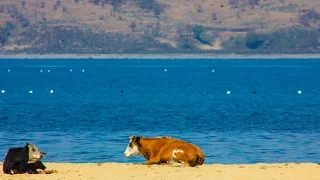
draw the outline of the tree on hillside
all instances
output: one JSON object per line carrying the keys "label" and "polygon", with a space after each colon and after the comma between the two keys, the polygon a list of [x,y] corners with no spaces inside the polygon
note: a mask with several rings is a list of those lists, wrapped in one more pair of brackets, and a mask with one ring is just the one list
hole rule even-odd
{"label": "tree on hillside", "polygon": [[195,25],[192,30],[194,34],[194,37],[200,41],[200,42],[205,44],[212,45],[213,37],[212,39],[211,35],[207,34],[206,30],[205,30],[204,26],[200,25]]}
{"label": "tree on hillside", "polygon": [[213,12],[211,15],[213,21],[217,20],[218,18],[217,17],[217,13]]}
{"label": "tree on hillside", "polygon": [[130,26],[132,33],[134,31],[136,26],[136,22],[132,22],[131,21]]}
{"label": "tree on hillside", "polygon": [[[104,7],[106,3],[107,4],[114,6],[116,8],[120,7],[123,4],[127,2],[127,0],[89,0],[89,3],[92,3],[98,6],[102,5],[100,6]],[[76,3],[80,0],[74,0],[77,1]]]}
{"label": "tree on hillside", "polygon": [[211,45],[212,45],[213,39],[210,35],[204,32],[203,32],[199,35],[198,40],[204,44]]}
{"label": "tree on hillside", "polygon": [[139,6],[143,9],[152,10],[153,6],[155,2],[155,0],[139,0]]}
{"label": "tree on hillside", "polygon": [[53,7],[55,11],[56,10],[58,9],[58,8],[61,4],[61,0],[57,0]]}
{"label": "tree on hillside", "polygon": [[25,7],[26,6],[26,2],[27,1],[23,0],[21,2],[22,7]]}
{"label": "tree on hillside", "polygon": [[164,9],[162,5],[158,3],[155,3],[153,6],[153,10],[156,16],[157,14],[157,16],[160,15],[164,10]]}
{"label": "tree on hillside", "polygon": [[153,10],[152,11],[156,14],[154,15],[160,15],[165,9],[165,5],[159,3],[155,0],[138,0],[138,4],[140,8],[145,9],[149,11]]}
{"label": "tree on hillside", "polygon": [[233,8],[237,8],[239,4],[239,2],[242,0],[229,0],[229,5]]}
{"label": "tree on hillside", "polygon": [[197,39],[199,37],[201,33],[205,31],[205,28],[201,25],[195,25],[192,30],[194,34],[194,35]]}
{"label": "tree on hillside", "polygon": [[46,4],[45,5],[45,1],[42,1],[40,4],[41,9],[42,8],[45,8]]}
{"label": "tree on hillside", "polygon": [[198,5],[197,7],[197,11],[198,13],[203,12],[203,8],[202,5]]}
{"label": "tree on hillside", "polygon": [[26,27],[29,26],[30,22],[28,18],[22,15],[20,15],[18,19],[19,19],[20,22],[22,27]]}
{"label": "tree on hillside", "polygon": [[264,40],[265,38],[261,35],[254,32],[248,32],[246,35],[245,41],[246,46],[250,49],[257,49],[264,45]]}
{"label": "tree on hillside", "polygon": [[6,43],[10,37],[12,33],[12,31],[16,28],[14,24],[12,22],[8,21],[6,21],[3,26],[4,27],[0,27],[0,45],[2,45]]}
{"label": "tree on hillside", "polygon": [[259,0],[248,0],[248,3],[251,7],[252,8],[257,5],[259,4]]}
{"label": "tree on hillside", "polygon": [[320,14],[316,11],[317,10],[311,9],[309,10],[305,13],[299,17],[299,22],[305,26],[311,26],[309,25],[313,22],[320,22]]}
{"label": "tree on hillside", "polygon": [[0,13],[3,13],[4,11],[4,6],[1,5],[0,8]]}
{"label": "tree on hillside", "polygon": [[67,7],[65,6],[63,6],[62,9],[63,13],[67,13],[68,11]]}
{"label": "tree on hillside", "polygon": [[121,5],[126,3],[128,1],[126,0],[104,0],[107,4],[111,4],[112,6],[117,7],[121,6]]}

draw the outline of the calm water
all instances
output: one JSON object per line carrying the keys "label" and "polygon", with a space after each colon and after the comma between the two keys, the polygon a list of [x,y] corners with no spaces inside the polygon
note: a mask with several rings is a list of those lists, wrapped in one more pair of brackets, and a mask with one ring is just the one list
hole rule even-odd
{"label": "calm water", "polygon": [[[264,162],[268,163],[279,162],[320,162],[320,61],[312,60],[157,60],[0,60],[0,90],[5,90],[5,94],[0,92],[0,153],[2,161],[9,147],[22,146],[28,141],[37,145],[40,150],[49,152],[43,161],[68,162],[145,162],[142,157],[124,158],[123,153],[128,142],[128,136],[134,135],[149,136],[171,136],[192,142],[202,148],[206,156],[205,163],[249,163]],[[299,89],[302,93],[298,94]]]}

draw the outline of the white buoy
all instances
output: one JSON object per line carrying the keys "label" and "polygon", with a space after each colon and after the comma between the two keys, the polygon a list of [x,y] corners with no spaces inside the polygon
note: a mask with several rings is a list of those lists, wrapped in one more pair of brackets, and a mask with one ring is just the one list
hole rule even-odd
{"label": "white buoy", "polygon": [[29,93],[32,94],[33,92],[34,91],[30,90]]}
{"label": "white buoy", "polygon": [[227,94],[230,94],[232,92],[228,91],[227,90]]}
{"label": "white buoy", "polygon": [[40,72],[43,72],[43,70],[40,70]]}
{"label": "white buoy", "polygon": [[302,91],[300,90],[298,90],[298,94],[302,94]]}
{"label": "white buoy", "polygon": [[53,93],[55,92],[52,90],[50,90],[51,95]]}
{"label": "white buoy", "polygon": [[5,92],[5,90],[2,90],[1,93],[4,94]]}
{"label": "white buoy", "polygon": [[12,70],[8,69],[8,73],[9,72]]}
{"label": "white buoy", "polygon": [[164,69],[165,72],[167,72],[167,69]]}
{"label": "white buoy", "polygon": [[47,71],[50,72],[50,70]]}
{"label": "white buoy", "polygon": [[70,72],[72,72],[72,69],[70,69]]}
{"label": "white buoy", "polygon": [[215,72],[215,70],[212,70],[212,72]]}
{"label": "white buoy", "polygon": [[83,70],[82,68],[82,72],[85,72],[84,68]]}

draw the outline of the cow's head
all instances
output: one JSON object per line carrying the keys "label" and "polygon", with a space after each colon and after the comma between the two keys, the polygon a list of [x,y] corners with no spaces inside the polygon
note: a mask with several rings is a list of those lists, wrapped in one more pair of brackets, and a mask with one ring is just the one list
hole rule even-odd
{"label": "cow's head", "polygon": [[139,155],[141,152],[139,151],[139,147],[141,147],[140,141],[141,137],[137,136],[133,136],[129,137],[130,140],[128,145],[124,153],[124,156],[128,157],[133,156]]}
{"label": "cow's head", "polygon": [[27,149],[28,155],[28,162],[30,163],[34,163],[41,160],[43,156],[44,155],[47,153],[41,152],[39,151],[36,146],[27,142],[25,148]]}

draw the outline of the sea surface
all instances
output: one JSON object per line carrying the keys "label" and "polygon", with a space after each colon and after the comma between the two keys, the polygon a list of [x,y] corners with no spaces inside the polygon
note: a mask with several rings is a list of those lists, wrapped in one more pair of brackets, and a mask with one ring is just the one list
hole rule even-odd
{"label": "sea surface", "polygon": [[0,60],[0,160],[4,160],[8,148],[23,146],[28,142],[35,144],[41,151],[49,152],[42,161],[49,162],[71,162],[75,163],[86,162],[126,162],[145,163],[144,157],[140,156],[129,158],[124,158],[123,153],[129,141],[128,137],[134,135],[151,137],[156,136],[170,136],[194,143],[202,149],[205,155],[205,163],[220,163],[224,164],[245,163],[253,163],[320,162],[320,60],[179,60],[97,60],[93,59],[81,60],[29,60]]}

